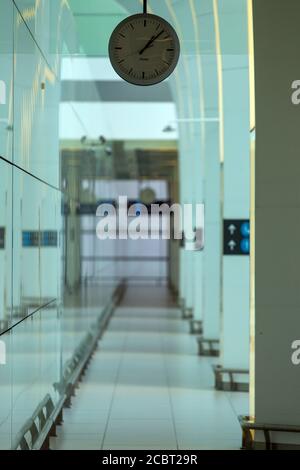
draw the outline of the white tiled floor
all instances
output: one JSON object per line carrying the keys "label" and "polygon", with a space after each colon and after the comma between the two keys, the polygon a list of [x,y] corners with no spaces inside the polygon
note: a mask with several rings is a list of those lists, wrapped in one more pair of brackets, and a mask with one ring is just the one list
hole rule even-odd
{"label": "white tiled floor", "polygon": [[70,409],[64,410],[64,425],[58,429],[58,438],[52,438],[51,449],[172,449],[240,449],[241,433],[237,416],[248,412],[248,396],[244,393],[227,393],[214,391],[214,379],[211,367],[212,359],[198,357],[196,339],[189,334],[188,324],[182,320],[179,310],[175,308],[155,306],[151,307],[127,306],[130,302],[125,298],[124,305],[118,308],[103,338],[80,387]]}

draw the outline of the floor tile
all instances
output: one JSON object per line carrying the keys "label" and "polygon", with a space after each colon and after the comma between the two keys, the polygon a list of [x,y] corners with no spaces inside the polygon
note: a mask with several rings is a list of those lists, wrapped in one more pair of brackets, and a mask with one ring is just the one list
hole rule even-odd
{"label": "floor tile", "polygon": [[189,333],[189,323],[181,319],[181,312],[170,300],[165,288],[147,288],[141,286],[138,290],[128,289],[121,306],[117,308],[105,334],[102,338],[72,402],[71,408],[65,410],[63,426],[59,428],[57,438],[52,441],[54,448],[63,449],[98,449],[103,445],[105,449],[165,449],[176,450],[178,445],[180,449],[239,449],[241,442],[241,432],[237,416],[248,409],[248,395],[215,391],[212,364],[216,363],[217,358],[199,357],[196,338]]}
{"label": "floor tile", "polygon": [[223,450],[240,450],[241,446],[241,441],[237,440],[212,439],[212,440],[205,439],[197,440],[193,441],[190,437],[189,440],[179,441],[179,449],[192,450],[216,450],[214,451]]}
{"label": "floor tile", "polygon": [[56,432],[58,437],[65,437],[71,435],[98,435],[102,436],[105,430],[107,422],[107,418],[102,420],[100,418],[97,422],[91,423],[82,423],[65,421],[61,426],[57,426]]}
{"label": "floor tile", "polygon": [[50,448],[53,450],[100,450],[101,446],[102,436],[91,434],[78,434],[74,435],[70,435],[67,437],[62,437],[58,439],[56,438],[51,438],[50,443]]}
{"label": "floor tile", "polygon": [[165,419],[172,420],[172,411],[167,387],[155,387],[151,388],[147,387],[130,387],[118,386],[115,394],[110,417],[112,419],[150,419]]}
{"label": "floor tile", "polygon": [[227,393],[227,396],[231,404],[234,411],[237,416],[241,415],[245,415],[245,416],[249,415],[249,393],[241,392],[230,392],[232,393]]}

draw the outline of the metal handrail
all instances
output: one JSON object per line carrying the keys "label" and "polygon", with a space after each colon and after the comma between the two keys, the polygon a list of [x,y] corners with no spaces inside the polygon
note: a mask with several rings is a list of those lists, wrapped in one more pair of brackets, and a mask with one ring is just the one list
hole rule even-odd
{"label": "metal handrail", "polygon": [[300,433],[300,426],[296,425],[282,425],[262,423],[256,423],[252,417],[240,415],[238,418],[243,432],[243,449],[252,449],[254,440],[251,431],[261,431],[264,433],[265,443],[266,450],[272,450],[277,443],[272,443],[270,432]]}
{"label": "metal handrail", "polygon": [[[40,434],[43,430],[47,422],[51,416],[55,408],[50,394],[47,394],[37,407],[33,413],[31,418],[26,421],[26,422],[18,433],[14,442],[13,449],[29,450],[33,447],[37,440]],[[31,443],[26,438],[26,436],[29,432],[31,437]]]}

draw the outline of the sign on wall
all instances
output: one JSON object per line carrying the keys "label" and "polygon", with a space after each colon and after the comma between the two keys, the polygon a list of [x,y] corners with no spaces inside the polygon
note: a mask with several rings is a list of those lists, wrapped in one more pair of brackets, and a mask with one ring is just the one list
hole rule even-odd
{"label": "sign on wall", "polygon": [[4,249],[5,247],[5,229],[4,227],[0,227],[0,249]]}
{"label": "sign on wall", "polygon": [[56,247],[58,243],[58,240],[57,231],[23,231],[22,236],[22,243],[23,247]]}
{"label": "sign on wall", "polygon": [[223,243],[224,241],[223,251],[224,255],[246,255],[246,256],[250,254],[250,223],[249,219],[224,219],[224,226]]}

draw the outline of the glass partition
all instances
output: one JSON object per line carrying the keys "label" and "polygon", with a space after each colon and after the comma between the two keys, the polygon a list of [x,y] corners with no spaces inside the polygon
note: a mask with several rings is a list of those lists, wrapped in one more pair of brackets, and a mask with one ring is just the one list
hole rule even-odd
{"label": "glass partition", "polygon": [[[82,147],[79,138],[75,145],[64,146],[64,130],[67,124],[70,133],[82,136],[87,132],[73,102],[63,99],[62,80],[62,64],[65,57],[69,58],[76,54],[84,55],[78,40],[78,27],[68,3],[57,0],[38,2],[34,0],[2,0],[0,7],[0,214],[0,449],[17,448],[28,421],[46,397],[54,408],[60,404],[67,387],[66,374],[75,356],[85,344],[89,334],[96,335],[101,317],[112,301],[112,297],[118,284],[114,260],[108,260],[105,264],[97,263],[96,270],[101,276],[87,276],[84,264],[81,228],[90,218],[89,227],[96,240],[96,204],[86,219],[81,210],[85,203],[82,170],[87,163],[78,164],[85,154],[77,151]],[[87,255],[95,257],[100,248],[93,250],[89,246]],[[72,79],[72,66],[68,70]]]}

